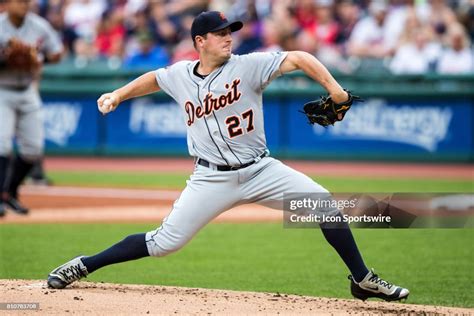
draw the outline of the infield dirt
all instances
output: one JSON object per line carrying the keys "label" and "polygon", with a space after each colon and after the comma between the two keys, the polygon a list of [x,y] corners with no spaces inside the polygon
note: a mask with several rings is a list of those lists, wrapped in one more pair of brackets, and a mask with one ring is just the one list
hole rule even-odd
{"label": "infield dirt", "polygon": [[364,302],[353,300],[322,298],[271,293],[239,292],[235,291],[140,285],[126,285],[99,283],[79,282],[66,289],[60,290],[52,290],[46,287],[45,281],[39,280],[0,280],[0,285],[3,302],[39,303],[39,311],[6,311],[6,314],[16,315],[23,314],[86,314],[91,315],[120,314],[201,315],[205,314],[236,315],[248,314],[311,315],[320,314],[345,315],[392,314],[474,315],[474,310],[470,309],[368,301]]}

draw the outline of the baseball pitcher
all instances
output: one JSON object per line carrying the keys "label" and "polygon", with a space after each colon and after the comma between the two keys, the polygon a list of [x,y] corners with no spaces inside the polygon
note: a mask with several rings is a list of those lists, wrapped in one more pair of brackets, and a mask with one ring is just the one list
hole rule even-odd
{"label": "baseball pitcher", "polygon": [[[161,90],[170,95],[181,107],[183,115],[183,124],[186,124],[189,153],[195,158],[195,169],[186,187],[159,228],[149,232],[129,236],[120,242],[96,255],[77,257],[55,269],[48,275],[48,285],[53,288],[60,289],[106,265],[127,261],[149,256],[162,257],[178,250],[194,237],[204,226],[221,213],[241,204],[254,203],[278,209],[283,209],[283,195],[289,193],[312,192],[330,196],[328,191],[305,175],[292,169],[270,156],[266,144],[264,129],[262,94],[264,89],[276,77],[295,70],[301,70],[325,88],[330,96],[319,102],[313,102],[305,105],[304,110],[311,122],[323,125],[333,124],[342,118],[356,98],[342,88],[323,65],[312,55],[299,51],[271,53],[254,53],[240,56],[232,54],[232,33],[242,28],[242,21],[229,22],[222,13],[214,11],[202,13],[195,18],[190,31],[194,45],[199,54],[199,60],[179,62],[168,67],[149,72],[117,90],[103,95],[98,100],[98,110],[104,114],[112,112],[125,100],[153,93]],[[368,270],[360,254],[348,225],[342,221],[338,224],[320,223],[322,232],[327,240],[335,249],[352,274],[349,276],[351,292],[355,297],[364,300],[371,297],[377,297],[389,301],[405,299],[410,291],[383,280],[372,271]],[[323,210],[327,216],[342,216],[336,208]]]}

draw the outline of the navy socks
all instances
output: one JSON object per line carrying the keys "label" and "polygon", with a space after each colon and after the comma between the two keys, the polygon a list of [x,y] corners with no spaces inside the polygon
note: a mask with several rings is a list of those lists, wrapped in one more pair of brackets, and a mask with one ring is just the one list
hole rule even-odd
{"label": "navy socks", "polygon": [[17,155],[13,161],[12,169],[7,177],[5,184],[6,190],[13,198],[17,198],[18,193],[18,189],[22,182],[33,166],[33,163],[29,161],[22,158],[21,156]]}
{"label": "navy socks", "polygon": [[365,265],[354,239],[348,224],[345,221],[340,223],[321,223],[320,226],[324,236],[328,242],[337,252],[351,272],[353,277],[356,282],[362,281],[369,271]]}
{"label": "navy socks", "polygon": [[0,156],[0,192],[7,191],[5,187],[4,188],[7,177],[7,173],[9,165],[10,160],[9,157],[4,156]]}
{"label": "navy socks", "polygon": [[86,267],[88,272],[91,273],[100,268],[108,265],[138,259],[149,256],[145,241],[145,233],[139,233],[141,234],[130,235],[118,243],[105,250],[98,254],[89,257],[85,257],[81,259]]}
{"label": "navy socks", "polygon": [[[347,223],[343,222],[341,223],[324,223],[320,224],[324,236],[329,243],[337,252],[351,272],[356,282],[360,282],[365,277],[369,271],[365,265],[356,244],[350,229]],[[145,233],[130,235],[118,243],[96,255],[88,257],[84,257],[82,261],[87,268],[88,272],[91,273],[100,268],[108,265],[137,259],[149,256],[145,241]]]}

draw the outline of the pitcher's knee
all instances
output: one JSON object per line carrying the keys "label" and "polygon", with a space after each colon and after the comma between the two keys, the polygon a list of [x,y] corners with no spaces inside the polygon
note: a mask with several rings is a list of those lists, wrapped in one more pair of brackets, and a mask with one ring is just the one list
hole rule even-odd
{"label": "pitcher's knee", "polygon": [[184,231],[174,228],[170,227],[164,223],[164,224],[155,230],[146,233],[146,243],[148,250],[150,256],[160,257],[165,256],[174,252],[181,248],[190,240],[192,236],[188,236]]}

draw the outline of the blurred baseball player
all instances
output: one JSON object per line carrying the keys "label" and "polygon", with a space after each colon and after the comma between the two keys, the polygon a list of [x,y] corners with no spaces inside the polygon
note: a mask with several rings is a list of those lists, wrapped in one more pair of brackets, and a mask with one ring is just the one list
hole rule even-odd
{"label": "blurred baseball player", "polygon": [[[0,115],[1,119],[0,130],[0,216],[4,216],[6,206],[20,214],[26,214],[29,210],[18,202],[18,188],[36,160],[42,157],[44,140],[43,123],[41,115],[41,101],[38,89],[38,81],[42,63],[59,62],[63,50],[61,40],[48,22],[36,14],[29,12],[30,0],[5,0],[6,11],[0,15]],[[14,136],[16,136],[18,144],[18,156],[10,163],[10,158]]]}
{"label": "blurred baseball player", "polygon": [[[248,203],[256,203],[274,208],[283,209],[283,194],[290,192],[311,192],[329,195],[328,191],[305,175],[290,168],[269,155],[266,144],[263,124],[262,91],[276,76],[300,69],[324,87],[336,103],[345,103],[349,96],[334,79],[323,65],[312,55],[298,51],[274,53],[254,53],[240,56],[231,54],[232,46],[231,32],[239,30],[243,24],[239,21],[230,23],[221,12],[211,11],[201,13],[192,24],[191,35],[199,56],[198,61],[184,61],[145,74],[118,90],[102,95],[98,100],[99,111],[105,114],[115,110],[122,101],[162,90],[174,98],[181,107],[188,130],[188,145],[190,154],[195,158],[195,169],[180,197],[176,200],[170,213],[156,230],[130,236],[100,253],[92,256],[79,256],[53,270],[48,277],[48,286],[60,289],[104,266],[149,256],[161,257],[180,249],[203,227],[221,213],[235,206]],[[409,290],[383,280],[366,268],[347,223],[336,225],[321,223],[321,229],[326,239],[335,249],[350,271],[351,291],[354,296],[364,300],[371,297],[376,297],[391,301],[407,298]],[[329,209],[327,215],[342,216],[337,209]]]}

